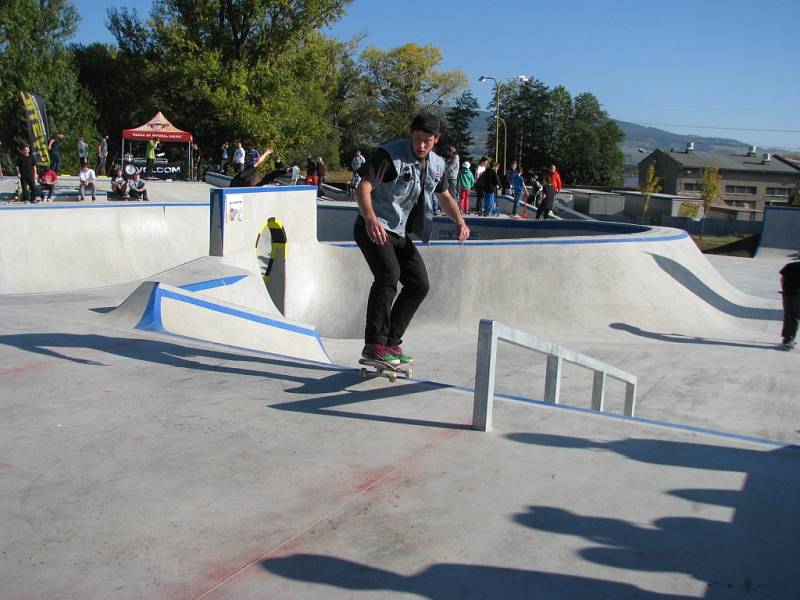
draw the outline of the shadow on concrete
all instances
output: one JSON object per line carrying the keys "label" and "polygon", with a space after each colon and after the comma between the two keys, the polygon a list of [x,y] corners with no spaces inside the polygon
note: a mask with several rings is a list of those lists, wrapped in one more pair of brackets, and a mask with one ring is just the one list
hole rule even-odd
{"label": "shadow on concrete", "polygon": [[[773,450],[760,450],[661,440],[633,438],[608,442],[600,442],[574,437],[515,432],[506,436],[509,440],[541,446],[613,452],[629,459],[670,468],[741,473],[744,479],[727,477],[714,479],[723,489],[679,489],[667,491],[669,495],[690,502],[681,512],[713,513],[714,519],[691,516],[662,517],[646,523],[641,522],[642,507],[636,508],[639,524],[619,519],[576,514],[557,507],[529,506],[527,512],[515,515],[514,521],[527,527],[556,534],[581,537],[596,544],[579,551],[580,556],[592,562],[613,568],[639,571],[684,573],[708,584],[705,598],[721,599],[745,597],[794,598],[800,588],[800,572],[796,567],[798,557],[797,542],[800,537],[797,502],[800,491],[800,448],[789,446]],[[659,470],[652,470],[647,477],[659,478]],[[619,498],[620,506],[625,507],[626,498]]]}
{"label": "shadow on concrete", "polygon": [[738,342],[734,341],[720,340],[676,334],[662,333],[648,331],[626,323],[613,323],[608,326],[614,330],[624,331],[639,336],[665,342],[689,344],[696,344],[726,346],[761,349],[781,349],[780,344]]}
{"label": "shadow on concrete", "polygon": [[718,310],[734,317],[757,320],[763,320],[782,321],[782,311],[778,309],[770,309],[747,307],[736,304],[728,300],[710,288],[688,269],[679,263],[666,257],[650,253],[659,266],[663,270],[675,280],[698,297]]}
{"label": "shadow on concrete", "polygon": [[[332,409],[336,407],[424,392],[450,386],[418,382],[388,384],[382,388],[358,390],[349,388],[363,382],[358,369],[341,370],[341,367],[287,360],[252,354],[240,354],[197,347],[184,346],[168,342],[144,339],[106,336],[94,334],[42,333],[38,334],[17,334],[0,336],[0,343],[37,354],[89,366],[108,367],[105,363],[69,354],[68,350],[90,349],[129,359],[165,365],[173,367],[285,381],[299,385],[285,389],[285,393],[307,395],[334,394],[269,405],[274,409],[339,417],[419,426],[458,429],[472,429],[468,424],[450,423],[385,415],[361,413]],[[281,368],[320,371],[326,374],[321,377],[310,377],[275,370]],[[220,364],[209,364],[208,359],[218,361],[256,363],[265,367],[256,369]]]}
{"label": "shadow on concrete", "polygon": [[296,554],[291,556],[262,560],[260,566],[268,572],[292,580],[356,591],[388,591],[415,595],[433,600],[483,600],[491,598],[502,598],[506,600],[520,600],[560,598],[591,598],[657,600],[677,600],[687,597],[652,592],[627,584],[591,578],[528,570],[479,565],[444,563],[434,564],[416,574],[406,575],[335,557],[311,554]]}

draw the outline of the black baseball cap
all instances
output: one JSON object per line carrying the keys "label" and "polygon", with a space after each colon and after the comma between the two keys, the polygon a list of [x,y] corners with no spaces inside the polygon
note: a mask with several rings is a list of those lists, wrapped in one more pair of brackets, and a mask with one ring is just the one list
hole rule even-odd
{"label": "black baseball cap", "polygon": [[411,130],[422,130],[436,135],[440,135],[441,125],[439,118],[432,114],[428,113],[421,113],[415,116],[411,124]]}

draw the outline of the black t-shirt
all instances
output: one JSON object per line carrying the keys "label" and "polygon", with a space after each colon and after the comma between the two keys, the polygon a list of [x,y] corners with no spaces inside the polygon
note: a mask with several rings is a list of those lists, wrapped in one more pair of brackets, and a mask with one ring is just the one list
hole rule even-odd
{"label": "black t-shirt", "polygon": [[19,154],[17,158],[16,164],[20,172],[20,176],[26,178],[30,179],[34,179],[34,169],[35,163],[33,158],[31,155],[27,155]]}
{"label": "black t-shirt", "polygon": [[[374,187],[382,183],[388,183],[396,179],[397,173],[393,162],[387,151],[379,149],[357,170],[360,176]],[[418,209],[424,202],[424,186],[406,222],[406,230],[410,231],[417,217]],[[426,178],[428,163],[428,159],[418,159],[422,182]],[[434,191],[437,195],[444,192],[448,189],[444,176],[439,181]]]}
{"label": "black t-shirt", "polygon": [[783,292],[790,295],[795,295],[800,293],[800,261],[796,261],[785,265],[780,271],[780,273],[783,277]]}

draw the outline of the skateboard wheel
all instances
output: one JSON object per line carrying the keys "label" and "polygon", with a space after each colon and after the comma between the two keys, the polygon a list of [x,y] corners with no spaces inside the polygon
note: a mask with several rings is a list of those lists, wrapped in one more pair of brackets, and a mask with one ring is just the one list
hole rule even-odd
{"label": "skateboard wheel", "polygon": [[411,378],[412,376],[412,369],[410,368],[408,368],[406,372],[406,376],[407,378]]}
{"label": "skateboard wheel", "polygon": [[388,375],[388,378],[391,383],[395,383],[397,376],[396,378],[396,374],[392,373]]}

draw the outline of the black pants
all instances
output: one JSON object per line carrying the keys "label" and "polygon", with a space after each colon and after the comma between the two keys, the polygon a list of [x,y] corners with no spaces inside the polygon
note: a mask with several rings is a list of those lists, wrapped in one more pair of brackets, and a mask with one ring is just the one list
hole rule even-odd
{"label": "black pants", "polygon": [[[363,218],[358,216],[354,228],[354,238],[366,260],[374,278],[369,294],[367,309],[365,333],[365,343],[370,344],[376,343],[393,345],[402,343],[402,337],[412,318],[429,291],[428,275],[422,257],[408,235],[403,238],[387,231],[387,242],[379,247],[369,239]],[[397,295],[397,282],[402,284],[402,291]]]}
{"label": "black pants", "polygon": [[784,311],[783,316],[782,338],[784,343],[788,343],[794,341],[800,324],[800,292],[793,295],[784,293],[782,297],[783,299],[783,307]]}
{"label": "black pants", "polygon": [[36,192],[36,187],[35,180],[32,178],[24,176],[20,176],[19,180],[20,182],[20,200],[25,201],[34,201]]}
{"label": "black pants", "polygon": [[475,210],[478,215],[483,214],[485,195],[485,191],[481,190],[476,190],[476,203]]}
{"label": "black pants", "polygon": [[544,219],[549,219],[549,214],[552,208],[552,201],[546,200],[548,199],[543,199],[540,204],[537,210],[536,217],[534,218],[539,219],[542,214]]}

